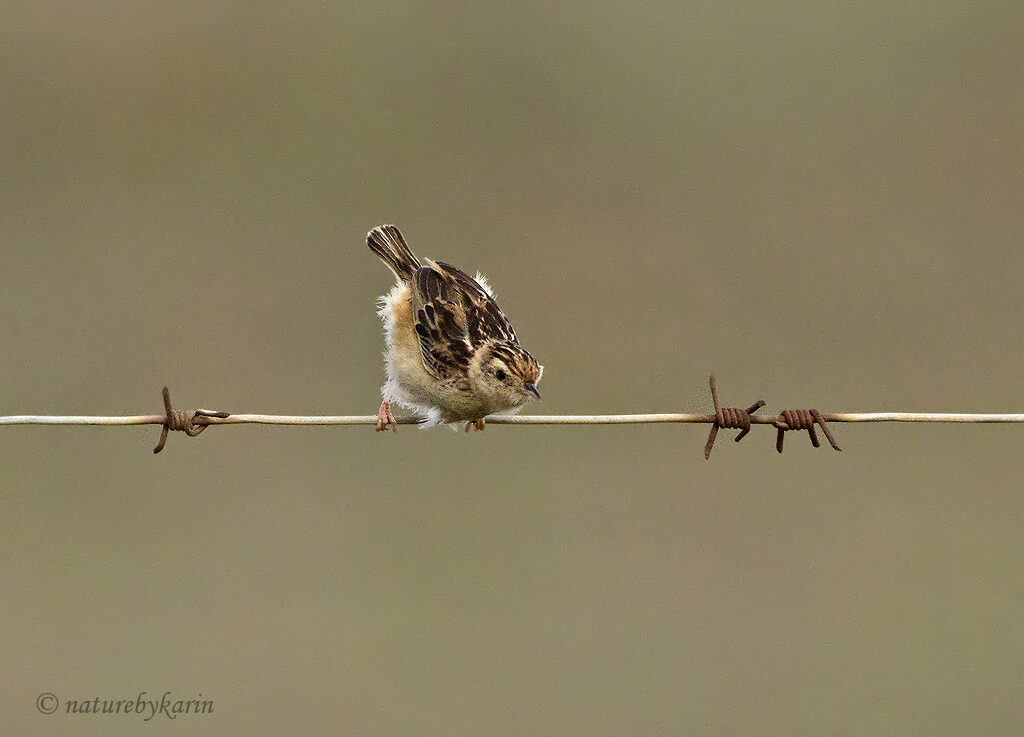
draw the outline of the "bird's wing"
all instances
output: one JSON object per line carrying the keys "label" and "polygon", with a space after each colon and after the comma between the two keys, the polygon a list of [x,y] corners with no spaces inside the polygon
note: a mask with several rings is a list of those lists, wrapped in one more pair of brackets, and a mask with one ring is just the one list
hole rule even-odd
{"label": "bird's wing", "polygon": [[473,278],[452,265],[426,260],[427,264],[416,271],[412,284],[412,304],[423,364],[428,373],[439,379],[445,379],[466,372],[475,350],[486,341],[516,341],[515,333],[510,323],[484,288]]}
{"label": "bird's wing", "polygon": [[447,379],[467,371],[473,350],[468,338],[466,314],[462,298],[452,282],[434,263],[430,262],[417,270],[412,281],[412,303],[416,333],[418,337],[423,365],[427,372],[438,379]]}
{"label": "bird's wing", "polygon": [[462,299],[466,318],[467,337],[474,347],[490,340],[518,343],[516,334],[511,324],[490,294],[477,280],[455,267],[445,263],[437,264],[455,285]]}

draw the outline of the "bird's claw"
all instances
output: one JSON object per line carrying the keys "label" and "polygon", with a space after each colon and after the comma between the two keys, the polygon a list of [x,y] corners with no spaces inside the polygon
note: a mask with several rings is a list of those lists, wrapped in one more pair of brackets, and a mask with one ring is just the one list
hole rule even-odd
{"label": "bird's claw", "polygon": [[389,403],[385,401],[381,404],[378,415],[378,419],[375,427],[377,432],[386,431],[390,423],[393,432],[397,433],[397,423],[391,412]]}

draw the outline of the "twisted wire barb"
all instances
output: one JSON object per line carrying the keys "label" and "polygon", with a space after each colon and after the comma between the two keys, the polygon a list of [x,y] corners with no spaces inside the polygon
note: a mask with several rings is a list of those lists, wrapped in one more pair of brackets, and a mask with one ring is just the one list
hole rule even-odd
{"label": "twisted wire barb", "polygon": [[155,455],[163,450],[169,431],[183,431],[190,437],[195,437],[208,427],[208,420],[212,418],[225,419],[229,417],[229,413],[202,409],[198,409],[190,411],[174,410],[171,403],[168,386],[162,389],[162,395],[165,408],[165,416],[162,430],[157,446],[152,450]]}
{"label": "twisted wire barb", "polygon": [[740,433],[733,439],[738,442],[750,431],[753,418],[750,415],[766,404],[764,400],[758,400],[747,409],[735,408],[722,408],[720,402],[714,375],[712,374],[709,379],[709,383],[715,412],[705,449],[704,458],[708,461],[719,429],[741,429]]}
{"label": "twisted wire barb", "polygon": [[833,449],[837,451],[841,451],[830,431],[822,414],[816,409],[799,409],[797,410],[783,410],[780,414],[778,420],[775,424],[778,430],[776,448],[778,453],[782,454],[784,445],[784,435],[786,431],[801,430],[807,430],[813,447],[821,447],[815,429],[815,423],[821,428]]}

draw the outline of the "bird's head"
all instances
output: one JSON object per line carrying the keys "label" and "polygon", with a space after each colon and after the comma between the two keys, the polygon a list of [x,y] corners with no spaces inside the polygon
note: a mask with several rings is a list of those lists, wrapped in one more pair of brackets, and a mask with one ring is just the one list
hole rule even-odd
{"label": "bird's head", "polygon": [[497,342],[480,349],[471,369],[475,391],[484,398],[496,405],[508,409],[519,407],[529,400],[541,398],[537,386],[544,370],[529,352],[516,343],[510,342]]}

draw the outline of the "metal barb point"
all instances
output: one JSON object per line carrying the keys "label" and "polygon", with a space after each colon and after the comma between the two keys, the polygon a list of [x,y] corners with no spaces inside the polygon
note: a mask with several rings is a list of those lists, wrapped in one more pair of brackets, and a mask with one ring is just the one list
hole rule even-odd
{"label": "metal barb point", "polygon": [[817,409],[802,410],[783,410],[777,419],[772,423],[777,429],[777,436],[776,449],[779,454],[783,452],[785,432],[793,430],[807,430],[813,447],[820,447],[820,442],[815,431],[815,423],[821,428],[832,448],[837,451],[841,451],[822,415]]}
{"label": "metal barb point", "polygon": [[759,400],[745,409],[737,408],[722,408],[719,398],[715,378],[712,373],[709,378],[709,383],[715,412],[712,419],[712,425],[705,448],[705,457],[708,461],[719,429],[740,429],[739,433],[734,440],[738,442],[750,432],[751,424],[750,415],[766,404],[764,400]]}
{"label": "metal barb point", "polygon": [[162,426],[161,435],[157,445],[153,450],[154,455],[160,453],[164,447],[170,430],[185,432],[189,437],[194,437],[201,433],[209,424],[202,418],[227,418],[231,415],[227,412],[198,409],[190,411],[174,410],[171,403],[168,386],[164,386],[162,393],[165,410],[165,420]]}

